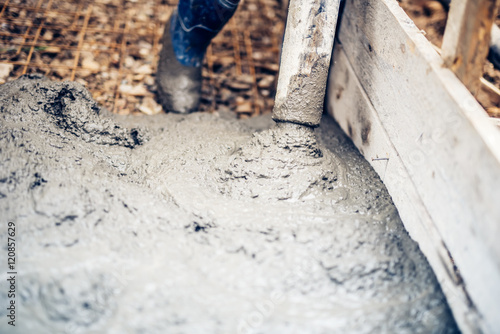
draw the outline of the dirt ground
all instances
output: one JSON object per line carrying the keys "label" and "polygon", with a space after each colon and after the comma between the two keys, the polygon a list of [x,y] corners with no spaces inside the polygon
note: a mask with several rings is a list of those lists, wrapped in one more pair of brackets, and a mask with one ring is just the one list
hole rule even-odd
{"label": "dirt ground", "polygon": [[[0,83],[11,81],[25,73],[39,73],[55,80],[74,80],[81,83],[92,92],[94,98],[108,109],[119,114],[155,114],[163,111],[155,101],[156,89],[154,79],[161,37],[165,23],[178,3],[174,0],[76,0],[71,1],[49,0],[1,0],[0,5]],[[213,41],[207,52],[203,72],[204,82],[201,109],[211,111],[224,106],[244,117],[272,111],[285,14],[282,3],[278,0],[244,0],[233,18]]]}

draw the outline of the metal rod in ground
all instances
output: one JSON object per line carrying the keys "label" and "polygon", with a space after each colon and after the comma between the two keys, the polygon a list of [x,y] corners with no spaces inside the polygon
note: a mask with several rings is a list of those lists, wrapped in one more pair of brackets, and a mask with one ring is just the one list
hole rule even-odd
{"label": "metal rod in ground", "polygon": [[279,72],[278,84],[273,113],[273,119],[278,122],[290,122],[314,127],[319,125],[323,109],[324,98],[339,9],[340,0],[291,0],[289,8]]}

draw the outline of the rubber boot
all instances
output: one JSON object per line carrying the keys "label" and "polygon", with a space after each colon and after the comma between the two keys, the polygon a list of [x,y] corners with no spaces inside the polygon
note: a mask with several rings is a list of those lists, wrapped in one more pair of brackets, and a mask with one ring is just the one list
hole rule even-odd
{"label": "rubber boot", "polygon": [[199,103],[201,92],[201,73],[203,59],[210,41],[214,38],[232,16],[236,10],[239,0],[180,0],[177,10],[172,15],[166,25],[162,39],[163,47],[160,53],[160,57],[156,79],[157,83],[159,100],[166,112],[186,113],[195,110]]}

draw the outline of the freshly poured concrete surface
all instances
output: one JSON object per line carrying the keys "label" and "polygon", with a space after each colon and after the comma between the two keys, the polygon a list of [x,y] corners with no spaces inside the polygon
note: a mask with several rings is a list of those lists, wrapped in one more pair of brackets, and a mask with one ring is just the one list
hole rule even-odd
{"label": "freshly poured concrete surface", "polygon": [[[88,93],[76,83],[56,83],[26,77],[0,87],[0,210],[2,218],[2,244],[6,245],[7,220],[17,223],[18,284],[16,329],[7,325],[6,307],[0,307],[0,333],[452,333],[458,331],[431,268],[404,229],[383,183],[332,121],[325,118],[315,133],[291,124],[271,127],[270,117],[239,121],[224,113],[120,118],[103,115]],[[8,305],[6,280],[0,282],[0,305]]]}

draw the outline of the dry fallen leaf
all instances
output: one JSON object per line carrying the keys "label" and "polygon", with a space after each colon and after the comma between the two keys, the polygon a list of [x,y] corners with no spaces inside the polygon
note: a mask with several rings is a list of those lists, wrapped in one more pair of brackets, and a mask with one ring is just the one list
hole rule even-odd
{"label": "dry fallen leaf", "polygon": [[151,94],[144,86],[143,84],[135,85],[135,86],[127,84],[123,84],[119,86],[119,92],[125,95],[138,96],[145,96]]}
{"label": "dry fallen leaf", "polygon": [[5,82],[5,80],[9,77],[10,73],[14,68],[14,65],[10,64],[0,63],[0,84],[6,83]]}
{"label": "dry fallen leaf", "polygon": [[253,111],[253,107],[251,102],[246,102],[242,104],[241,104],[236,107],[236,112],[239,113],[252,113]]}
{"label": "dry fallen leaf", "polygon": [[98,72],[100,69],[100,64],[92,58],[89,57],[82,60],[82,68],[89,70],[94,73]]}
{"label": "dry fallen leaf", "polygon": [[251,84],[239,82],[237,81],[226,81],[226,85],[230,88],[234,90],[247,90],[251,88]]}
{"label": "dry fallen leaf", "polygon": [[267,75],[258,82],[257,86],[260,88],[270,88],[271,86],[274,82],[275,76],[273,75]]}
{"label": "dry fallen leaf", "polygon": [[142,102],[142,103],[138,108],[141,112],[148,115],[152,115],[160,113],[162,111],[162,107],[151,97],[145,97]]}
{"label": "dry fallen leaf", "polygon": [[152,74],[153,72],[151,65],[147,64],[145,64],[139,67],[134,70],[134,73],[138,74],[147,75]]}

